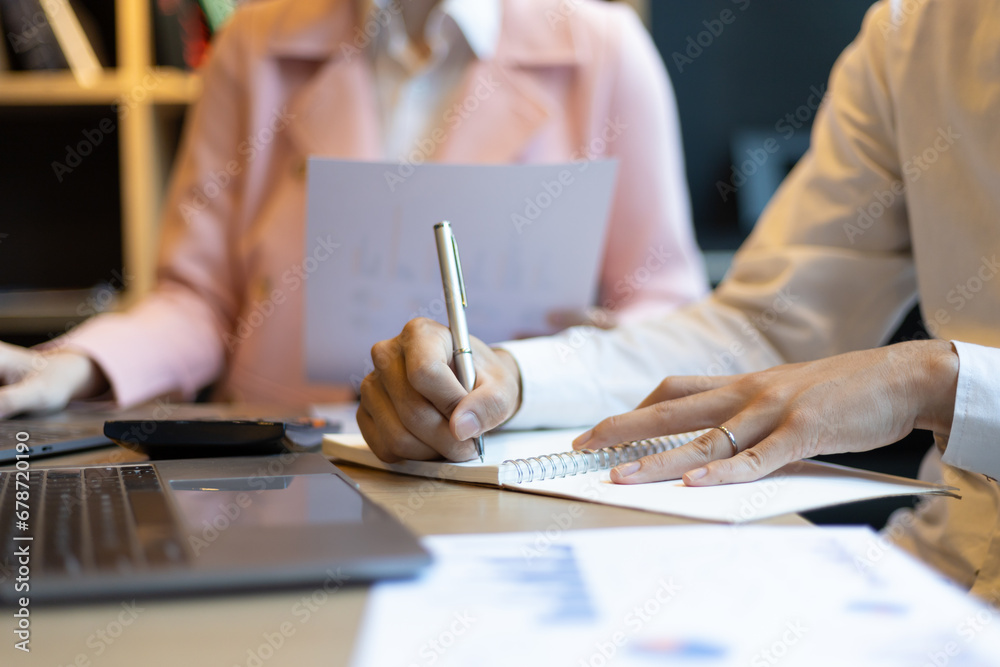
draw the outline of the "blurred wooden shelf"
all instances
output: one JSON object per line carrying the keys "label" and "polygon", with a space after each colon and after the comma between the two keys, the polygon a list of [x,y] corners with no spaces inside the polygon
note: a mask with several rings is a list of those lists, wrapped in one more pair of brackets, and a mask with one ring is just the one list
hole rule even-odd
{"label": "blurred wooden shelf", "polygon": [[103,77],[92,86],[85,87],[80,85],[69,71],[21,72],[0,72],[0,105],[10,106],[85,105],[113,105],[124,99],[128,101],[137,100],[147,104],[189,104],[197,99],[201,90],[201,81],[199,75],[172,68],[149,68],[144,72],[128,73],[113,69],[105,70]]}
{"label": "blurred wooden shelf", "polygon": [[52,105],[65,104],[96,105],[111,104],[119,94],[119,82],[116,76],[106,71],[104,76],[94,86],[87,88],[81,87],[67,70],[40,72],[3,72],[0,76],[0,105]]}
{"label": "blurred wooden shelf", "polygon": [[11,291],[0,291],[0,330],[7,334],[28,334],[42,332],[58,332],[67,331],[69,325],[78,323],[97,311],[114,310],[119,306],[117,293],[107,287],[97,287],[90,289]]}
{"label": "blurred wooden shelf", "polygon": [[[19,72],[0,72],[0,108],[33,107],[118,106],[117,129],[121,208],[122,249],[124,273],[131,278],[119,301],[119,305],[128,306],[150,291],[154,281],[155,250],[160,211],[173,153],[173,138],[176,132],[176,108],[193,103],[199,98],[202,84],[200,74],[170,67],[157,67],[154,58],[153,4],[147,0],[113,0],[117,67],[104,69],[102,76],[91,86],[81,86],[68,70]],[[29,313],[18,308],[0,307],[0,317],[9,328],[19,318],[26,327],[72,315],[56,307],[53,312]]]}

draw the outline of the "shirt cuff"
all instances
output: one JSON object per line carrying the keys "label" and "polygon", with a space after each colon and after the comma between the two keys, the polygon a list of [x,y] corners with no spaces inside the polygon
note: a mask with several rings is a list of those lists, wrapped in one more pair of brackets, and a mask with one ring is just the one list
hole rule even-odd
{"label": "shirt cuff", "polygon": [[951,340],[959,356],[959,371],[953,420],[947,446],[942,458],[944,463],[969,471],[984,474],[1000,480],[1000,408],[1000,349]]}
{"label": "shirt cuff", "polygon": [[[565,428],[593,424],[595,415],[584,407],[593,404],[594,398],[587,389],[593,381],[582,361],[576,358],[572,340],[558,336],[505,342],[495,346],[512,354],[519,368],[521,379],[521,400],[519,410],[503,427],[510,429]],[[583,333],[590,328],[578,328]]]}

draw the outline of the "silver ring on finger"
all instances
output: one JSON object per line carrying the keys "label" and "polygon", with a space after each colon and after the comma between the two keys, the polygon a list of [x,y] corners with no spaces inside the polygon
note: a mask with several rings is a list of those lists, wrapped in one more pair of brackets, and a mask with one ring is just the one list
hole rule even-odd
{"label": "silver ring on finger", "polygon": [[734,435],[727,427],[720,425],[713,428],[721,430],[727,437],[733,449],[733,457],[740,453],[740,450]]}

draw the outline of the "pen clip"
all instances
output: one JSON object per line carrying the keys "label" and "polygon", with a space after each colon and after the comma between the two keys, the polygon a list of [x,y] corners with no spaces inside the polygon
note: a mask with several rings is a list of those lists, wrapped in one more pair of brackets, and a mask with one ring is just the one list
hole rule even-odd
{"label": "pen clip", "polygon": [[452,248],[457,274],[459,290],[462,307],[467,308],[467,303],[463,272],[461,266],[457,243],[457,241],[454,236],[451,236]]}

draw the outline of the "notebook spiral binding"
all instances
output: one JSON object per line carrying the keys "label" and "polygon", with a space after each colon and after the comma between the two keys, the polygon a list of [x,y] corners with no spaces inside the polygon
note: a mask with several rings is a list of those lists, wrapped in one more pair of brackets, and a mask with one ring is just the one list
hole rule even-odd
{"label": "notebook spiral binding", "polygon": [[612,447],[595,450],[586,449],[519,459],[507,459],[501,465],[505,468],[512,468],[517,475],[516,483],[546,480],[587,473],[593,471],[606,469],[650,455],[676,448],[688,442],[702,433],[702,432],[665,436],[624,443]]}

